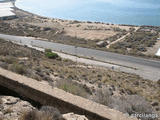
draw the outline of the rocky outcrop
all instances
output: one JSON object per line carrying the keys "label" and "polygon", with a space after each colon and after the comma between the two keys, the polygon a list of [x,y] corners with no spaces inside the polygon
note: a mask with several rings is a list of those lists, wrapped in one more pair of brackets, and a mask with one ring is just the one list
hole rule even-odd
{"label": "rocky outcrop", "polygon": [[25,112],[31,111],[31,110],[35,109],[29,102],[21,100],[21,99],[15,97],[7,96],[0,96],[0,118],[1,118],[5,120],[18,120],[19,117]]}
{"label": "rocky outcrop", "polygon": [[[38,110],[29,103],[29,102],[21,100],[22,99],[10,96],[0,96],[0,120],[2,119],[3,120],[17,120],[24,114],[28,113],[30,115],[35,115],[35,114],[39,116],[41,116],[39,115],[45,116],[47,115],[52,116],[53,119],[58,116],[61,116],[60,112],[55,108],[47,106],[42,107],[40,110]],[[79,115],[72,113],[68,113],[63,115],[62,115],[64,119],[57,119],[60,120],[89,120],[83,115]]]}

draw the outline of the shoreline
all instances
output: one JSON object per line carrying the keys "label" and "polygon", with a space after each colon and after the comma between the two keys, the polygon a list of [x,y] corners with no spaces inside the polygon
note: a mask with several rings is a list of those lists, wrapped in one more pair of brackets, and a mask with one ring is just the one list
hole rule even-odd
{"label": "shoreline", "polygon": [[[14,12],[17,16],[17,18],[9,21],[4,21],[4,24],[1,24],[5,27],[11,27],[10,30],[6,30],[2,28],[1,33],[13,35],[28,36],[45,39],[46,40],[52,42],[66,44],[71,45],[75,45],[80,47],[89,48],[116,53],[127,55],[136,56],[144,58],[158,59],[157,58],[154,53],[150,55],[150,52],[149,54],[142,51],[137,51],[135,52],[134,50],[130,52],[130,49],[126,48],[122,49],[118,43],[119,41],[124,44],[124,42],[123,42],[127,36],[133,35],[129,33],[135,33],[135,35],[139,33],[144,36],[144,39],[146,37],[145,32],[149,32],[150,33],[155,37],[152,33],[152,31],[159,32],[160,27],[156,26],[139,26],[120,24],[112,24],[100,22],[83,21],[73,20],[67,20],[56,18],[52,18],[39,15],[26,11],[15,6],[14,8]],[[147,44],[144,44],[143,50],[147,49],[148,51]],[[113,46],[111,46],[115,44],[117,45],[118,49]],[[155,44],[154,40],[151,44]],[[20,29],[21,33],[18,33]],[[134,46],[135,41],[132,45]],[[107,46],[110,45],[109,49]],[[14,25],[15,27],[12,26]],[[126,49],[125,51],[123,50]]]}
{"label": "shoreline", "polygon": [[71,19],[64,19],[51,17],[47,17],[45,16],[39,15],[35,13],[30,12],[17,7],[16,5],[14,8],[20,10],[29,14],[33,15],[46,19],[50,19],[64,21],[75,21],[81,23],[94,23],[98,24],[111,25],[125,26],[136,27],[145,26],[154,27],[158,27],[160,26],[155,26],[143,25],[139,25],[125,24],[119,24],[111,23],[103,22],[93,21],[89,21],[83,20],[85,21],[81,20],[83,21],[74,19],[73,20]]}
{"label": "shoreline", "polygon": [[[11,7],[12,9],[18,9],[22,11],[27,12],[29,14],[37,16],[48,19],[53,19],[67,21],[76,21],[82,23],[91,23],[102,24],[109,25],[107,24],[114,25],[124,26],[137,27],[144,27],[142,26],[149,27],[160,27],[160,25],[140,25],[132,24],[128,24],[122,23],[124,24],[119,23],[121,24],[116,23],[106,22],[96,21],[84,20],[70,19],[66,19],[51,17],[45,16],[34,13],[33,13],[29,11],[24,10],[16,6],[16,0],[6,0],[4,1],[0,1],[0,3],[5,3],[9,2],[13,3],[13,6],[15,7]],[[14,10],[11,12],[15,13],[15,11]],[[10,17],[9,15],[8,17]]]}
{"label": "shoreline", "polygon": [[[15,8],[16,8],[25,12],[38,16],[44,18],[50,19],[54,19],[68,21],[77,21],[83,23],[93,23],[104,24],[108,25],[107,24],[113,25],[126,26],[139,27],[143,26],[152,27],[160,27],[160,25],[143,25],[129,24],[121,23],[123,24],[119,23],[105,22],[98,21],[84,20],[70,19],[66,19],[53,17],[45,16],[30,12],[31,11],[24,10],[16,6],[16,5],[15,3]],[[16,0],[15,1],[16,3]]]}

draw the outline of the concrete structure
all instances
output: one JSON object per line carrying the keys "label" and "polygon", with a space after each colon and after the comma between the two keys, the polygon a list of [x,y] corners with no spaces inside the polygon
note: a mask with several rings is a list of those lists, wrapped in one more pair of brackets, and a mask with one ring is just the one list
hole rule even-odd
{"label": "concrete structure", "polygon": [[160,47],[156,54],[156,56],[160,56]]}
{"label": "concrete structure", "polygon": [[13,14],[13,7],[16,7],[14,5],[15,1],[13,0],[8,0],[6,1],[0,1],[0,19],[4,18],[7,19],[7,17],[12,18],[16,16],[14,12]]}
{"label": "concrete structure", "polygon": [[90,119],[91,120],[138,120],[135,118],[131,118],[126,115],[122,114],[122,113],[115,110],[111,109],[106,106],[96,103],[78,96],[73,95],[62,90],[55,88],[53,88],[47,84],[42,83],[33,79],[28,78],[0,68],[0,86],[6,87],[7,88],[17,93],[22,96],[26,97],[37,102],[38,102],[43,105],[48,105],[56,107],[63,113],[72,112],[79,114],[84,115]]}

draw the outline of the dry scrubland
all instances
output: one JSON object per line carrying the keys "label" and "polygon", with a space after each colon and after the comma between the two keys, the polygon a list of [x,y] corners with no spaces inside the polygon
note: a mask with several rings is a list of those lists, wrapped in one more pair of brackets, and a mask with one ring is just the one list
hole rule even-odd
{"label": "dry scrubland", "polygon": [[[129,36],[128,36],[122,41],[115,44],[111,46],[111,49],[114,49],[116,53],[117,52],[124,54],[138,55],[140,56],[149,55],[151,57],[155,57],[154,54],[156,53],[160,46],[159,42],[160,41],[156,39],[160,37],[159,31],[160,33],[160,28],[158,27],[151,27],[144,26],[140,27],[136,32],[131,32]],[[151,54],[147,54],[150,48],[151,49],[155,52]],[[156,46],[158,47],[155,47]]]}
{"label": "dry scrubland", "polygon": [[[89,66],[84,64],[76,63],[67,59],[63,59],[52,53],[48,50],[44,53],[25,47],[19,46],[3,40],[0,40],[0,67],[7,69],[12,71],[35,79],[40,82],[51,85],[51,86],[60,88],[70,93],[84,97],[108,106],[112,108],[116,109],[124,113],[132,114],[133,113],[160,113],[160,81],[156,82],[145,80],[140,77],[136,75],[119,72],[104,68],[100,67]],[[0,21],[0,33],[28,36],[42,38],[45,40],[67,44],[70,44],[78,46],[86,47],[125,54],[130,54],[128,55],[155,57],[154,54],[158,48],[160,42],[156,39],[159,37],[160,27],[143,26],[139,27],[133,26],[118,25],[99,23],[72,21],[56,19],[51,19],[42,17],[25,12],[15,8],[15,12],[18,18],[10,20],[6,20]],[[126,35],[128,36],[113,44],[108,48],[106,46],[111,43]],[[150,49],[154,50],[154,53],[149,53]],[[97,45],[100,41],[102,43]]]}
{"label": "dry scrubland", "polygon": [[[156,39],[160,37],[159,33],[160,31],[160,27],[145,26],[137,27],[139,26],[119,25],[111,24],[96,22],[87,22],[73,21],[57,19],[52,19],[38,16],[15,8],[15,12],[18,18],[10,20],[1,21],[0,24],[0,31],[1,33],[17,35],[28,36],[40,38],[42,38],[49,41],[61,43],[74,45],[78,46],[91,48],[114,52],[118,53],[138,56],[147,57],[152,58],[150,57],[156,58],[156,56],[154,56],[157,51],[159,47],[159,40]],[[122,37],[121,41],[114,42]],[[151,48],[153,52],[148,52]],[[111,45],[108,49],[107,46],[111,44]],[[113,42],[115,43],[113,45],[112,42]],[[123,38],[125,35],[126,37]]]}
{"label": "dry scrubland", "polygon": [[54,87],[57,87],[66,91],[95,101],[101,103],[110,107],[118,110],[122,112],[130,114],[135,113],[160,113],[160,81],[156,82],[148,81],[150,80],[145,80],[136,75],[113,71],[112,70],[99,67],[90,66],[83,64],[73,62],[67,59],[63,59],[54,54],[46,54],[51,51],[48,50],[44,53],[25,47],[13,44],[14,43],[3,41],[5,40],[0,40],[0,66],[4,68],[23,75],[36,79],[37,81],[47,83]]}

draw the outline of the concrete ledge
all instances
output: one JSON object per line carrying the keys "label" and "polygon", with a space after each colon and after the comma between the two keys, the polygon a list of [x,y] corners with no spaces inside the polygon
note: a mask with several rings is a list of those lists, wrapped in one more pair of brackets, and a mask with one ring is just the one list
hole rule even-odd
{"label": "concrete ledge", "polygon": [[0,1],[0,20],[7,20],[16,18],[16,14],[14,13],[15,1],[16,0],[3,0],[5,1]]}
{"label": "concrete ledge", "polygon": [[0,20],[11,20],[17,18],[17,16],[15,15],[11,15],[13,16],[8,16],[0,17]]}
{"label": "concrete ledge", "polygon": [[43,105],[49,105],[57,107],[62,113],[71,112],[73,112],[79,114],[84,115],[90,119],[93,120],[138,120],[136,119],[130,118],[124,115],[120,112],[111,109],[106,106],[96,103],[78,96],[73,95],[57,88],[53,88],[47,84],[44,84],[33,79],[28,78],[0,68],[0,85],[5,87],[21,95],[31,99]]}

